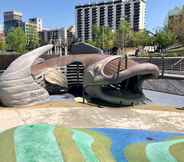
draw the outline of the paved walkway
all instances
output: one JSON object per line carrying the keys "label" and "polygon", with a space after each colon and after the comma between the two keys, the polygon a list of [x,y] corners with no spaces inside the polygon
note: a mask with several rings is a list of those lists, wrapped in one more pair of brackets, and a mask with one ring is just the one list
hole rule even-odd
{"label": "paved walkway", "polygon": [[99,128],[103,127],[108,128],[117,128],[140,129],[148,130],[165,131],[171,131],[184,132],[184,110],[176,110],[173,108],[168,108],[168,109],[153,105],[145,106],[140,106],[132,108],[98,108],[94,106],[88,106],[80,104],[70,103],[68,107],[57,104],[52,104],[39,106],[31,108],[8,109],[4,108],[0,109],[0,130],[2,131],[19,125],[41,123],[46,123],[64,125],[62,126],[76,128],[74,127],[83,128]]}
{"label": "paved walkway", "polygon": [[[168,73],[164,73],[164,74],[163,78],[166,79],[171,79],[184,80],[184,75],[182,74],[174,74]],[[162,78],[162,74],[160,72],[160,78]]]}

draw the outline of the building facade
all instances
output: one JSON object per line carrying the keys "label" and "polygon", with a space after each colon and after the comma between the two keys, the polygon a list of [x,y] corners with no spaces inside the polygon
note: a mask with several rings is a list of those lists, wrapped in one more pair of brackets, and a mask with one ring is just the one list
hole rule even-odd
{"label": "building facade", "polygon": [[47,29],[49,30],[44,29],[41,33],[40,31],[40,37],[42,41],[43,44],[45,44],[57,42],[62,41],[62,42],[66,42],[67,40],[67,30],[64,28],[60,28],[58,29]]}
{"label": "building facade", "polygon": [[1,32],[0,30],[0,42],[4,42],[5,41],[5,37],[4,32]]}
{"label": "building facade", "polygon": [[144,30],[145,24],[145,19],[146,1],[144,0],[111,0],[113,1],[109,1],[89,4],[83,5],[78,5],[75,7],[76,13],[76,35],[79,40],[83,41],[92,39],[92,28],[94,25],[97,26],[105,26],[110,27],[115,31],[119,26],[121,21],[123,20],[127,20],[130,24],[133,30],[135,31]]}
{"label": "building facade", "polygon": [[169,16],[168,27],[172,32],[178,32],[175,30],[177,30],[179,25],[177,27],[177,24],[182,24],[184,25],[184,12],[181,13],[177,15],[173,15]]}
{"label": "building facade", "polygon": [[[35,44],[39,44],[39,34],[37,30],[37,25],[33,23],[29,22],[27,22],[26,24],[25,22],[24,30],[27,37],[27,45],[30,46],[31,46],[31,42],[34,42]],[[32,48],[34,48],[33,46]]]}
{"label": "building facade", "polygon": [[70,45],[76,41],[75,33],[76,31],[74,26],[70,26],[67,30],[67,41],[69,46],[72,46]]}
{"label": "building facade", "polygon": [[41,32],[40,33],[40,37],[41,43],[42,45],[47,44],[53,44],[54,46],[54,48],[50,51],[49,52],[50,54],[61,55],[67,55],[68,52],[67,51],[68,44],[67,43],[67,29],[65,28],[60,28],[58,29],[54,29],[44,30]]}
{"label": "building facade", "polygon": [[29,19],[29,23],[34,24],[35,24],[37,28],[37,32],[41,32],[43,29],[43,23],[41,18],[34,17],[36,18],[31,18]]}
{"label": "building facade", "polygon": [[14,11],[7,11],[9,12],[4,12],[4,29],[5,35],[14,28],[15,28],[19,27],[24,28],[24,24],[25,25],[23,21],[22,20],[22,13]]}

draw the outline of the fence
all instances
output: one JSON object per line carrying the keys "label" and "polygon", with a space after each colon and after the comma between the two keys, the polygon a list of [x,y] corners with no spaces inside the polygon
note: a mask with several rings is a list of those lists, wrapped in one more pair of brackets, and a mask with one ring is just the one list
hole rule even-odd
{"label": "fence", "polygon": [[162,76],[165,74],[173,74],[184,75],[184,57],[178,57],[180,58],[174,57],[132,57],[130,58],[140,63],[148,62],[154,64],[158,66],[161,72]]}

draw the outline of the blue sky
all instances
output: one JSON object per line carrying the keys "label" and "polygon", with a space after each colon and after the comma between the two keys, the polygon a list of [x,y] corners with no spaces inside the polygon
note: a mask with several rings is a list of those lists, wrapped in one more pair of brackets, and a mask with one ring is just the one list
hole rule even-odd
{"label": "blue sky", "polygon": [[[10,10],[14,9],[23,13],[23,19],[26,20],[30,17],[40,17],[42,18],[44,23],[44,27],[51,28],[66,26],[67,27],[75,23],[75,13],[74,8],[76,4],[83,3],[87,3],[91,0],[0,0],[0,24],[4,23],[3,22],[3,11]],[[146,28],[153,31],[154,30],[163,24],[164,21],[169,10],[177,6],[180,6],[184,4],[184,0],[147,0],[147,7],[146,24]]]}

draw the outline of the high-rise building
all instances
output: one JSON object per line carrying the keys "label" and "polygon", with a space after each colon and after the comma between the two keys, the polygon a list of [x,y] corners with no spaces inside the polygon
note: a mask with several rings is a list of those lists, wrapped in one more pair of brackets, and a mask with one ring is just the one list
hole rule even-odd
{"label": "high-rise building", "polygon": [[5,40],[5,38],[4,33],[0,31],[0,42]]}
{"label": "high-rise building", "polygon": [[0,41],[4,40],[4,33],[3,28],[0,24]]}
{"label": "high-rise building", "polygon": [[67,40],[67,30],[64,28],[60,28],[56,29],[47,29],[49,30],[44,29],[41,33],[40,31],[40,36],[43,44],[51,43],[60,42],[66,42]]}
{"label": "high-rise building", "polygon": [[6,34],[14,28],[19,27],[23,28],[24,26],[24,22],[22,20],[22,13],[15,11],[7,11],[9,12],[4,12],[4,30],[5,34]]}
{"label": "high-rise building", "polygon": [[69,46],[76,40],[75,37],[76,39],[75,34],[75,27],[74,26],[70,26],[67,30],[67,41]]}
{"label": "high-rise building", "polygon": [[181,29],[179,28],[183,28],[184,22],[184,5],[183,8],[178,8],[178,7],[170,11],[168,18],[168,27],[171,31],[176,33],[181,34]]}
{"label": "high-rise building", "polygon": [[25,33],[27,37],[27,44],[29,45],[31,41],[38,42],[39,42],[39,34],[37,30],[37,25],[33,23],[29,22],[26,22],[24,28]]}
{"label": "high-rise building", "polygon": [[37,32],[41,32],[43,30],[43,26],[42,19],[40,18],[34,17],[36,18],[31,18],[29,19],[29,23],[34,24],[37,26]]}
{"label": "high-rise building", "polygon": [[65,28],[61,28],[57,29],[54,29],[44,30],[41,32],[40,33],[40,37],[41,43],[42,45],[46,44],[50,44],[50,43],[54,45],[53,49],[50,52],[50,54],[54,53],[56,55],[67,55],[67,29]]}
{"label": "high-rise building", "polygon": [[104,1],[102,2],[83,5],[78,5],[75,7],[76,13],[76,36],[82,41],[92,39],[92,28],[94,25],[99,26],[105,26],[110,27],[115,31],[118,27],[119,26],[121,21],[123,20],[127,20],[130,24],[133,30],[136,31],[143,30],[145,26],[145,16],[146,4],[146,0],[112,0],[110,1]]}

